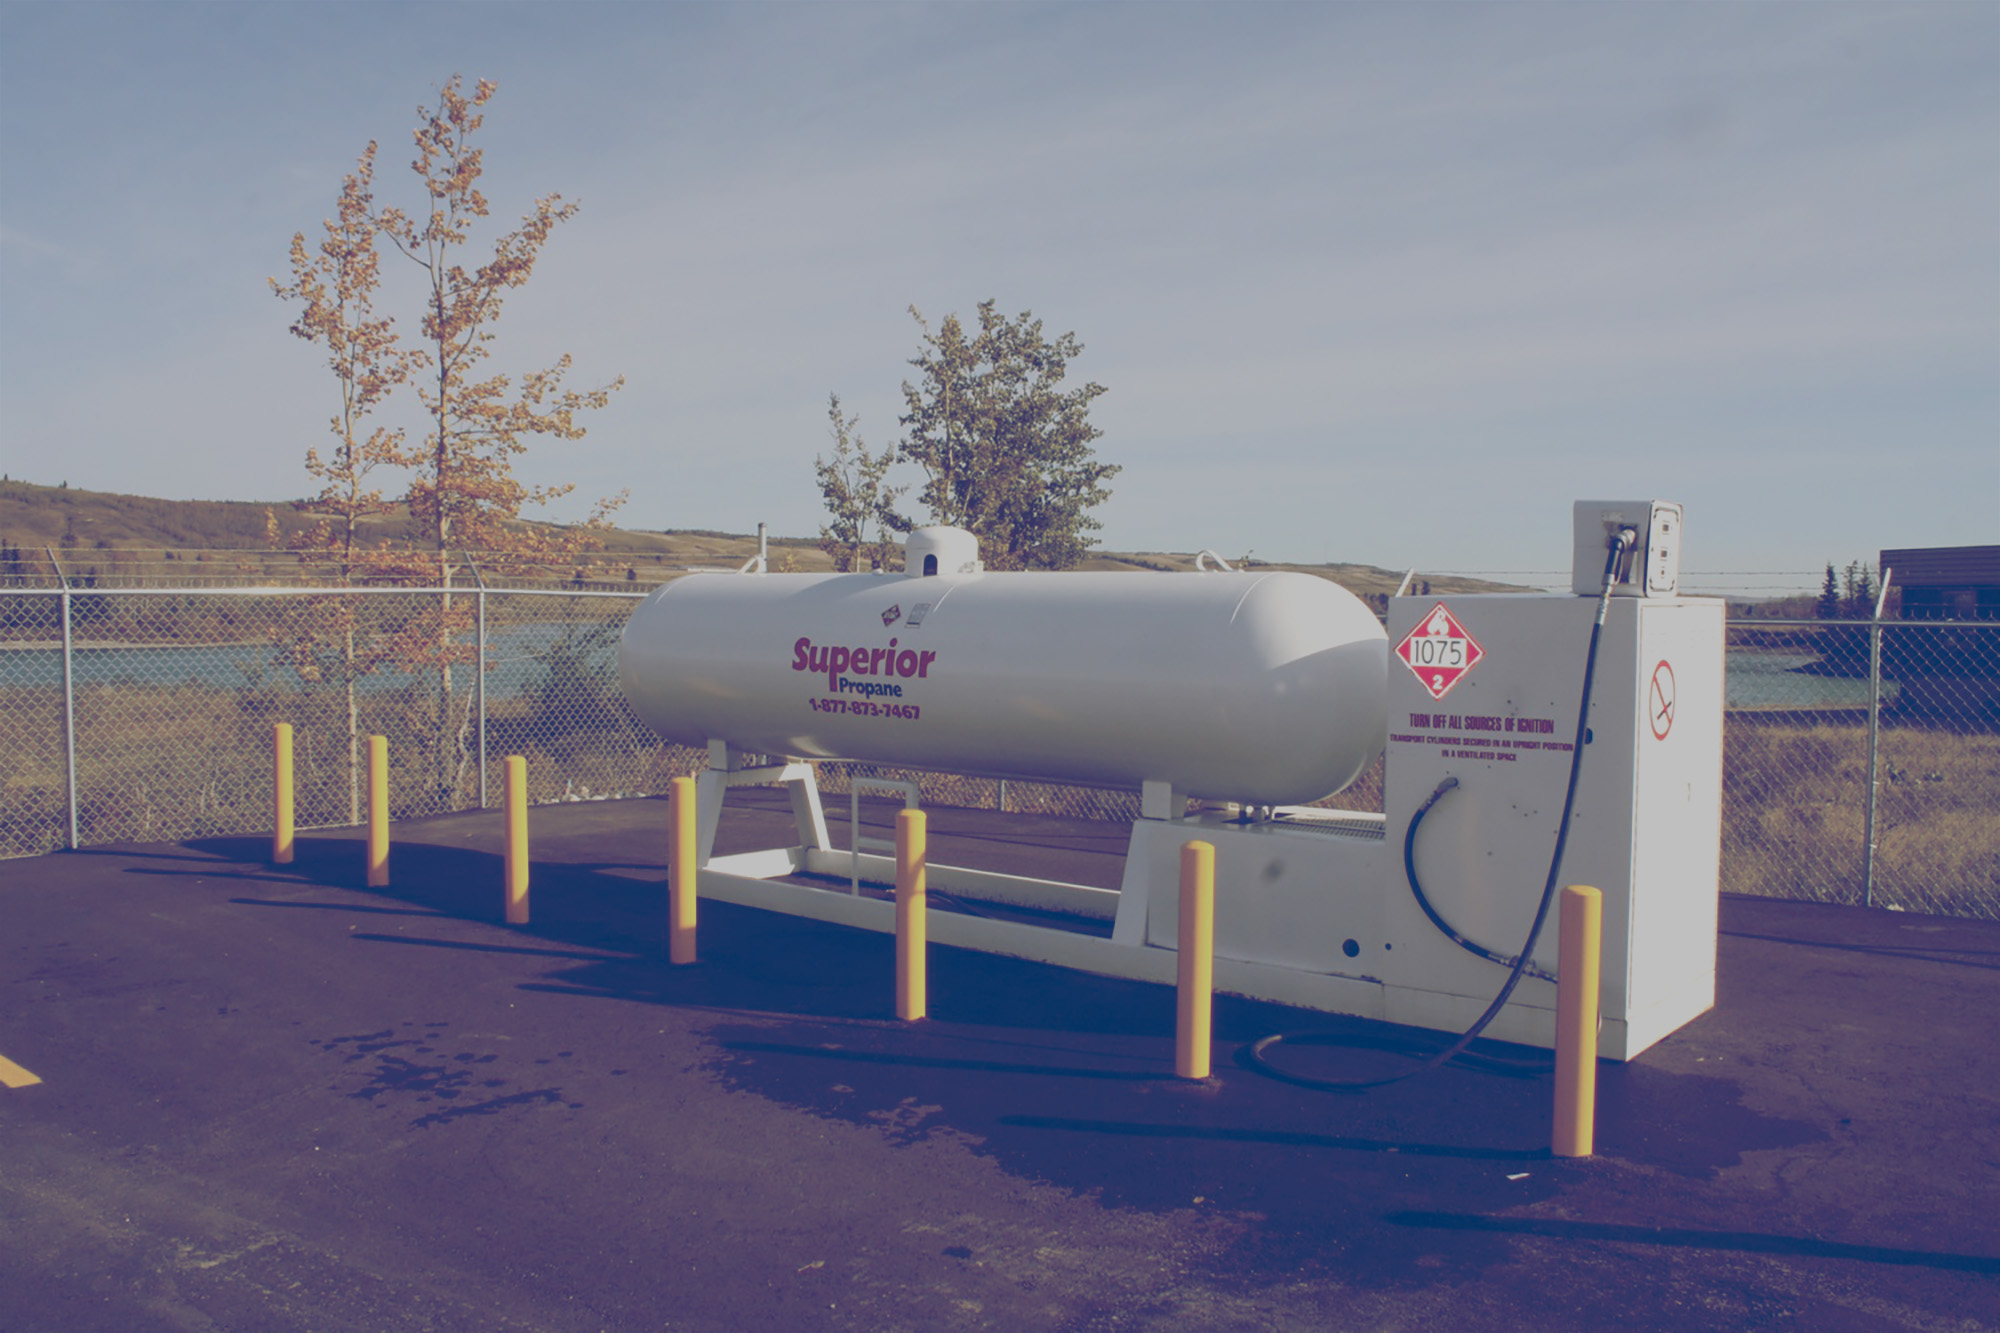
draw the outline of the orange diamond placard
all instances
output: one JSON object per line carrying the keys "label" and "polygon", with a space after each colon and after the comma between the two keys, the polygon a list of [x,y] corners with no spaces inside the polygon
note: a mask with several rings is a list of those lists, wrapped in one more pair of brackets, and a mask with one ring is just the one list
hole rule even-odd
{"label": "orange diamond placard", "polygon": [[1417,677],[1434,700],[1441,700],[1484,655],[1480,646],[1440,601],[1398,644],[1395,651]]}

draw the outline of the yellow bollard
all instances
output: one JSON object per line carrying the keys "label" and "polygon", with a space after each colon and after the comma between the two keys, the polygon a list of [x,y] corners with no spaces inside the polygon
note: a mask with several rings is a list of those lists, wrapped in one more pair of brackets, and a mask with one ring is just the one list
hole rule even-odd
{"label": "yellow bollard", "polygon": [[1199,1080],[1210,1077],[1212,1018],[1214,867],[1214,846],[1196,839],[1183,844],[1181,851],[1177,973],[1177,1019],[1175,1073],[1180,1078]]}
{"label": "yellow bollard", "polygon": [[504,765],[506,834],[504,920],[509,925],[526,925],[529,921],[529,857],[527,811],[527,771],[525,758],[519,754],[506,757]]}
{"label": "yellow bollard", "polygon": [[366,864],[366,886],[372,888],[388,887],[389,883],[388,777],[386,737],[371,734],[368,741],[368,822]]}
{"label": "yellow bollard", "polygon": [[911,1021],[927,1018],[927,959],[926,874],[927,820],[923,810],[905,809],[898,812],[896,828],[896,1011],[899,1019]]}
{"label": "yellow bollard", "polygon": [[1556,1157],[1588,1157],[1593,1154],[1597,1048],[1600,1007],[1600,967],[1602,893],[1594,887],[1571,885],[1561,891],[1555,1065],[1555,1098],[1551,1152]]}
{"label": "yellow bollard", "polygon": [[273,731],[273,752],[274,760],[272,860],[274,864],[290,864],[294,861],[295,829],[295,807],[293,729],[289,723],[275,723]]}
{"label": "yellow bollard", "polygon": [[697,841],[697,784],[693,777],[678,777],[670,783],[669,914],[669,957],[672,964],[691,964],[697,961],[696,933],[698,890]]}

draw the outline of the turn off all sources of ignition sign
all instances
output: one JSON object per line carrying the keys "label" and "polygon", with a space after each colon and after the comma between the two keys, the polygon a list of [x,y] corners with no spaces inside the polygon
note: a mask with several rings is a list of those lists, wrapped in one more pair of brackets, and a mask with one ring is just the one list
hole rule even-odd
{"label": "turn off all sources of ignition sign", "polygon": [[1406,715],[1408,731],[1390,733],[1390,740],[1399,744],[1437,744],[1441,757],[1513,761],[1521,751],[1571,752],[1574,748],[1571,742],[1554,739],[1555,725],[1552,719],[1412,712]]}

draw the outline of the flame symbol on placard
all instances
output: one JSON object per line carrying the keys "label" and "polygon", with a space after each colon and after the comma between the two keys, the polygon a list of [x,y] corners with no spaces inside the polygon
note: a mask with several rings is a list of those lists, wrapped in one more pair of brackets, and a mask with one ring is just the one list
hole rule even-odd
{"label": "flame symbol on placard", "polygon": [[1426,625],[1425,632],[1427,636],[1444,637],[1451,637],[1451,627],[1449,619],[1441,603],[1436,609]]}

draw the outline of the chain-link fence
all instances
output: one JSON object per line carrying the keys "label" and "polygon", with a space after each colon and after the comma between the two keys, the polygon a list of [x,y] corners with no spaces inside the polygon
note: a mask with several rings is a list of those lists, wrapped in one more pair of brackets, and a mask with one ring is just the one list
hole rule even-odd
{"label": "chain-link fence", "polygon": [[303,828],[357,823],[363,814],[366,737],[388,738],[391,817],[407,819],[496,803],[506,754],[529,758],[530,800],[541,802],[655,792],[701,763],[698,752],[665,745],[626,708],[616,680],[615,641],[635,598],[627,594],[353,588],[325,590],[143,590],[0,593],[0,756],[6,787],[0,810],[0,855],[31,854],[70,845],[171,839],[259,829],[269,821],[271,728],[279,720],[294,725],[297,820]]}
{"label": "chain-link fence", "polygon": [[[392,816],[406,818],[497,805],[505,755],[528,757],[532,802],[653,794],[706,762],[702,752],[664,744],[627,709],[616,680],[616,639],[638,594],[616,592],[361,589],[0,591],[0,855],[28,855],[72,845],[258,831],[268,826],[271,723],[294,725],[300,826],[352,825],[362,816],[366,736],[389,738]],[[2000,919],[2000,623],[1742,621],[1730,625],[1722,873],[1725,891]],[[924,802],[1112,820],[1137,817],[1137,792],[826,763],[819,766],[823,790],[842,796],[854,775],[917,780]],[[1380,811],[1381,762],[1325,805]]]}
{"label": "chain-link fence", "polygon": [[2000,623],[1745,621],[1731,622],[1725,759],[1722,887],[1727,891],[1991,918],[2000,917]]}

